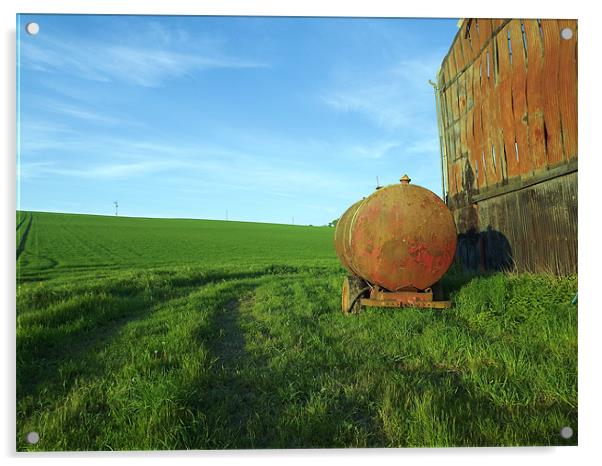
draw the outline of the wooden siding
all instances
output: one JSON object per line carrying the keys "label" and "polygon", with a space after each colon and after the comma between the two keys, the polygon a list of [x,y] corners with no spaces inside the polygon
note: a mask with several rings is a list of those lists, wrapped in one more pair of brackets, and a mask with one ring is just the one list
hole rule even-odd
{"label": "wooden siding", "polygon": [[577,273],[577,171],[499,196],[495,196],[467,206],[454,209],[454,215],[457,225],[461,231],[457,256],[457,260],[467,268],[474,270],[499,270],[517,268],[522,271],[549,272],[561,275]]}
{"label": "wooden siding", "polygon": [[[464,20],[441,67],[438,77],[442,148],[447,182],[445,187],[448,204],[454,213],[460,237],[457,257],[468,267],[486,269],[515,267],[519,270],[550,271],[559,274],[575,273],[577,267],[577,21],[549,19],[492,19],[474,18]],[[568,40],[561,38],[561,31],[569,27],[574,35]]]}

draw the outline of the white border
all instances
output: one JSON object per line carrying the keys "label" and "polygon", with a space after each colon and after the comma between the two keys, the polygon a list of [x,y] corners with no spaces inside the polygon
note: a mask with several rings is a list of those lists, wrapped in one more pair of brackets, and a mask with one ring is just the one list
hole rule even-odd
{"label": "white border", "polygon": [[601,413],[599,397],[602,392],[599,363],[601,320],[596,291],[600,288],[597,264],[601,264],[598,222],[601,200],[598,193],[601,153],[599,140],[594,142],[594,136],[600,133],[597,119],[601,109],[599,88],[600,17],[591,5],[595,3],[575,0],[562,2],[511,0],[496,3],[471,0],[394,3],[381,0],[358,1],[352,0],[297,0],[293,1],[239,0],[206,1],[176,0],[85,0],[75,1],[33,0],[3,0],[0,4],[2,11],[2,53],[1,70],[3,111],[0,115],[3,147],[0,185],[2,189],[1,268],[3,332],[1,340],[3,375],[0,385],[2,407],[0,427],[0,442],[3,454],[11,463],[16,460],[15,447],[15,323],[14,252],[15,236],[15,13],[191,14],[232,15],[458,17],[563,17],[579,19],[579,146],[581,150],[579,182],[579,306],[580,310],[579,339],[579,447],[549,448],[379,450],[315,450],[203,452],[112,453],[18,455],[21,465],[38,459],[49,465],[84,460],[93,464],[109,460],[113,462],[165,462],[172,458],[185,462],[221,463],[239,460],[252,465],[279,464],[283,462],[306,465],[308,461],[323,463],[365,464],[373,459],[382,464],[399,464],[406,461],[422,465],[440,464],[496,464],[544,462],[548,464],[587,464],[602,456],[598,453]]}

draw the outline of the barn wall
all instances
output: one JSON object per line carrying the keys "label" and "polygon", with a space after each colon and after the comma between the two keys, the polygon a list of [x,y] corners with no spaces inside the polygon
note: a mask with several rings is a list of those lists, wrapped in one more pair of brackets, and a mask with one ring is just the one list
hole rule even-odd
{"label": "barn wall", "polygon": [[[457,259],[469,269],[501,269],[515,266],[518,270],[551,271],[560,275],[577,271],[577,24],[574,20],[465,19],[441,67],[437,82],[442,152],[448,204],[454,213],[459,234]],[[560,30],[568,27],[574,32],[571,40],[562,39]]]}

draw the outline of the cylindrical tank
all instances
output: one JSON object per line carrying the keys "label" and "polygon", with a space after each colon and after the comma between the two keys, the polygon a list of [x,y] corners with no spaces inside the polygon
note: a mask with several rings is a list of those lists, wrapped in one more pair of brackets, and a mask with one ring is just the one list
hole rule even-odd
{"label": "cylindrical tank", "polygon": [[350,272],[373,285],[377,285],[389,291],[415,288],[421,290],[427,289],[438,281],[451,266],[455,253],[457,238],[455,223],[451,212],[440,198],[428,189],[410,184],[410,180],[406,175],[400,179],[401,183],[380,188],[369,196],[354,204],[342,215],[335,229],[335,250],[342,264]]}

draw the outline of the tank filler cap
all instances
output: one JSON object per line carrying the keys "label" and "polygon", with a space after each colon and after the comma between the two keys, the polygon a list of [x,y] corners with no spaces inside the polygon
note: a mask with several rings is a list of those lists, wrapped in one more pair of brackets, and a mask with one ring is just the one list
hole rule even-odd
{"label": "tank filler cap", "polygon": [[409,178],[407,174],[404,174],[400,179],[401,184],[402,184],[406,185],[410,183],[411,179]]}

